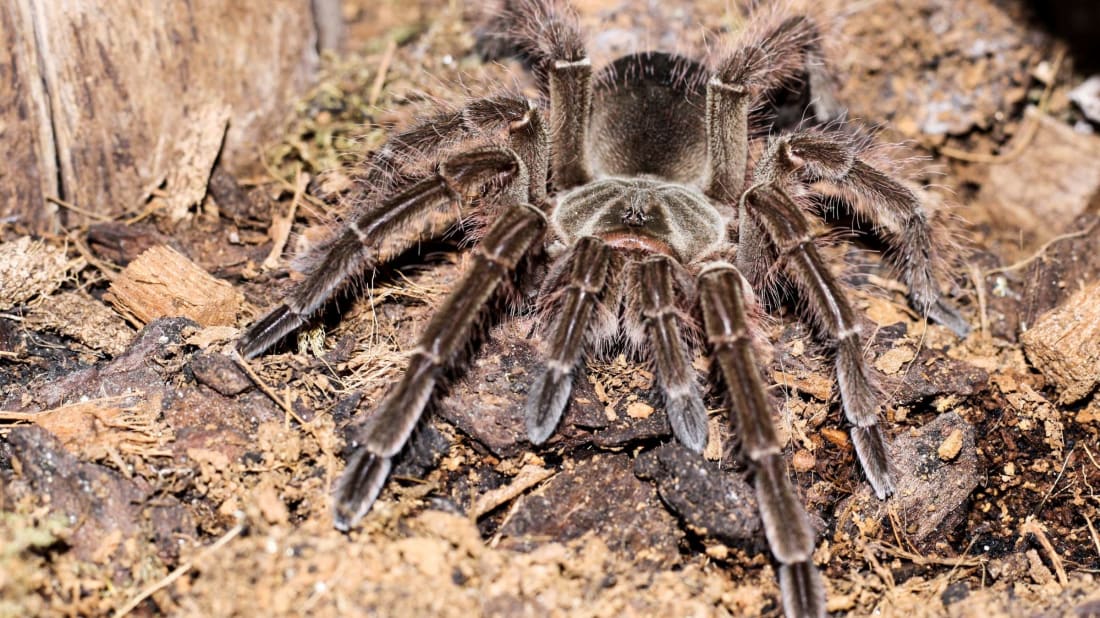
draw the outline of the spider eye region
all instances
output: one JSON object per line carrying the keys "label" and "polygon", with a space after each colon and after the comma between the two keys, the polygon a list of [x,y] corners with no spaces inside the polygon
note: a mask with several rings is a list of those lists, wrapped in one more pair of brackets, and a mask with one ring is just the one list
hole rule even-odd
{"label": "spider eye region", "polygon": [[649,178],[606,178],[582,186],[558,198],[559,202],[552,215],[555,228],[566,243],[573,243],[585,236],[598,236],[616,245],[627,247],[663,247],[662,251],[684,261],[690,261],[706,254],[724,240],[727,217],[696,189],[690,186]]}
{"label": "spider eye region", "polygon": [[621,211],[621,222],[630,227],[635,227],[644,228],[651,218],[647,211],[649,210],[649,204],[645,203],[632,201],[625,203]]}

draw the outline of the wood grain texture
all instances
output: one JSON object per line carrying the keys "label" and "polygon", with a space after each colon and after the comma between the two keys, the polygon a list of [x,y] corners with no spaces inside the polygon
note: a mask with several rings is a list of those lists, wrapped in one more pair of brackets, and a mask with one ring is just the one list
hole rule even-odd
{"label": "wood grain texture", "polygon": [[161,245],[152,248],[143,253],[122,271],[112,284],[105,297],[125,318],[140,327],[157,318],[183,316],[192,319],[204,326],[232,325],[245,302],[242,294],[226,282],[212,276],[185,256],[166,246]]}
{"label": "wood grain texture", "polygon": [[15,79],[4,77],[0,92],[0,146],[9,152],[15,147],[22,165],[11,167],[39,181],[5,179],[0,195],[4,200],[2,214],[19,213],[38,228],[84,224],[86,217],[70,210],[56,215],[44,209],[43,197],[58,196],[86,211],[109,217],[141,209],[151,190],[194,192],[194,185],[172,187],[178,168],[199,161],[211,166],[218,151],[196,157],[187,144],[211,143],[207,118],[220,116],[210,110],[229,109],[229,121],[220,160],[232,167],[255,157],[264,135],[278,123],[291,102],[312,80],[317,71],[316,34],[310,0],[274,0],[262,3],[240,3],[223,0],[166,0],[162,2],[101,2],[97,0],[16,0],[0,8],[0,75],[13,72]]}
{"label": "wood grain texture", "polygon": [[52,126],[50,122],[48,97],[40,73],[41,69],[33,35],[31,4],[35,0],[11,0],[0,4],[0,147],[4,154],[4,163],[0,168],[0,219],[15,218],[30,228],[40,231],[51,231],[56,223],[56,206],[45,201],[45,196],[59,196],[58,178]]}

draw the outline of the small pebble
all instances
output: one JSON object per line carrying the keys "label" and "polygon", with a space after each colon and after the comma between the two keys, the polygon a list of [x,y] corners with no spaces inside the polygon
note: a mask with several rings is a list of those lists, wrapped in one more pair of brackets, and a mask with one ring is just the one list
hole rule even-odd
{"label": "small pebble", "polygon": [[722,544],[717,544],[706,547],[705,552],[707,556],[717,560],[726,560],[729,556],[729,548]]}
{"label": "small pebble", "polygon": [[816,463],[816,459],[812,452],[805,449],[799,449],[793,454],[792,461],[792,466],[799,472],[807,472],[813,470]]}
{"label": "small pebble", "polygon": [[841,430],[833,428],[825,428],[821,430],[821,432],[825,439],[836,446],[848,451],[851,447],[851,443],[848,434]]}
{"label": "small pebble", "polygon": [[938,448],[938,455],[941,460],[945,461],[949,461],[955,458],[959,453],[961,449],[963,440],[963,433],[961,429],[957,428],[951,432]]}
{"label": "small pebble", "polygon": [[627,407],[626,412],[629,417],[637,419],[644,419],[649,417],[654,411],[653,407],[643,402],[638,401],[629,404]]}
{"label": "small pebble", "polygon": [[1094,122],[1100,122],[1100,75],[1094,75],[1083,82],[1073,89],[1069,94],[1069,98],[1080,107],[1085,116]]}

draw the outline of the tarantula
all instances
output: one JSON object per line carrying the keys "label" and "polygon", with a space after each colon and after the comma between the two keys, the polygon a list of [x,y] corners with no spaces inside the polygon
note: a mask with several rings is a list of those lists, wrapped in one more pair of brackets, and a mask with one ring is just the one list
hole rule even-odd
{"label": "tarantula", "polygon": [[[534,294],[511,293],[512,303],[536,307],[547,361],[530,389],[524,416],[530,441],[538,446],[552,435],[568,403],[574,376],[587,353],[626,345],[651,357],[674,436],[690,450],[701,452],[707,439],[707,416],[692,357],[701,339],[715,359],[730,400],[731,422],[753,474],[768,544],[778,564],[784,608],[791,617],[824,615],[823,583],[811,560],[815,535],[787,476],[758,355],[756,289],[766,289],[779,276],[790,282],[802,305],[801,315],[835,352],[836,380],[858,458],[878,497],[884,498],[895,490],[886,441],[877,420],[881,399],[864,359],[860,319],[818,251],[808,225],[820,183],[835,187],[857,215],[869,219],[887,243],[893,263],[916,310],[964,335],[968,325],[939,294],[937,248],[926,212],[915,192],[865,159],[865,144],[842,131],[841,111],[830,95],[815,21],[804,15],[770,14],[745,32],[729,52],[710,65],[675,54],[652,52],[624,56],[595,73],[573,10],[554,0],[512,0],[489,22],[490,34],[530,61],[548,102],[504,95],[478,99],[396,135],[377,152],[362,184],[365,205],[318,253],[306,279],[277,307],[249,328],[238,344],[245,358],[260,354],[306,321],[348,281],[425,238],[445,233],[457,203],[477,242],[470,267],[426,327],[404,373],[374,413],[354,429],[353,452],[335,491],[335,524],[346,531],[370,509],[447,368],[466,345],[493,299],[534,280],[542,281]],[[773,135],[754,158],[752,125],[777,92],[808,87],[814,98],[809,116],[818,127]]]}

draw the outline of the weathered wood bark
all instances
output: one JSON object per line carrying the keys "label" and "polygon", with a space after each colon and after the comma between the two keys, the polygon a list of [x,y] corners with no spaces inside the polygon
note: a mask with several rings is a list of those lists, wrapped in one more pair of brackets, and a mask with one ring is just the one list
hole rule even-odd
{"label": "weathered wood bark", "polygon": [[18,215],[30,228],[42,230],[52,227],[55,221],[57,207],[45,201],[45,196],[59,196],[58,178],[48,99],[42,79],[28,3],[22,0],[0,3],[0,146],[5,160],[0,167],[0,219]]}
{"label": "weathered wood bark", "polygon": [[[0,128],[0,146],[9,157],[0,185],[0,217],[16,216],[38,230],[81,224],[86,220],[78,212],[48,207],[45,197],[59,197],[85,210],[109,217],[140,209],[153,188],[186,196],[195,194],[195,174],[180,173],[178,168],[211,167],[222,145],[221,160],[232,166],[255,156],[263,135],[279,122],[285,109],[313,78],[317,70],[316,29],[310,0],[274,0],[242,3],[231,0],[164,0],[157,2],[103,2],[99,0],[9,0],[0,4]],[[220,138],[227,118],[229,130]]]}
{"label": "weathered wood bark", "polygon": [[1023,333],[1020,338],[1029,359],[1055,386],[1061,403],[1073,403],[1088,395],[1100,382],[1100,281],[1095,281],[1091,285],[1081,288],[1062,304],[1041,316],[1033,327]]}
{"label": "weathered wood bark", "polygon": [[323,51],[329,50],[338,52],[343,48],[346,42],[346,34],[343,17],[341,0],[313,0],[314,20],[317,28],[318,50]]}

